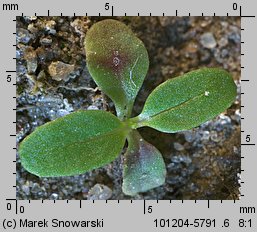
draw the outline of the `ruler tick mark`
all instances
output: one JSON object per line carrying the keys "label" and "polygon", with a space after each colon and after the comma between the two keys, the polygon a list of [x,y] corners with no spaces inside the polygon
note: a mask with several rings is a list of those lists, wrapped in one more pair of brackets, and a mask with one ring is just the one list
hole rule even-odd
{"label": "ruler tick mark", "polygon": [[144,206],[144,214],[146,214],[146,207],[145,200],[143,200]]}

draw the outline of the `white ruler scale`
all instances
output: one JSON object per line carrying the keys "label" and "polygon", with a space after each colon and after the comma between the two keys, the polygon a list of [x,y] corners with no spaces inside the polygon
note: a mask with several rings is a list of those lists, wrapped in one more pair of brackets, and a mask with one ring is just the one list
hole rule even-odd
{"label": "white ruler scale", "polygon": [[[1,196],[0,201],[1,209],[0,226],[2,231],[135,231],[252,231],[257,231],[256,209],[257,205],[256,200],[257,193],[256,180],[256,167],[257,161],[256,150],[257,126],[255,121],[256,109],[256,90],[257,84],[256,58],[257,24],[254,9],[257,9],[255,1],[215,1],[209,2],[201,0],[187,1],[136,1],[84,1],[62,2],[45,0],[41,2],[15,1],[2,1],[1,6],[1,62],[1,115],[1,160],[0,164],[1,176]],[[90,200],[16,200],[16,143],[15,139],[16,113],[15,103],[16,89],[15,36],[16,16],[30,16],[175,16],[241,16],[241,108],[242,112],[241,123],[241,196],[239,200],[129,200],[108,200],[104,201]]]}

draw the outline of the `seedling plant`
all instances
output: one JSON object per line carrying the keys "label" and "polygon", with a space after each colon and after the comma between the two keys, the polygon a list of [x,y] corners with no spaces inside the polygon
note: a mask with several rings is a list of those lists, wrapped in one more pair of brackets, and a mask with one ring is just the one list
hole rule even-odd
{"label": "seedling plant", "polygon": [[52,177],[78,175],[105,165],[116,159],[123,149],[127,139],[128,146],[124,155],[123,168],[123,181],[122,188],[124,193],[132,196],[140,192],[144,192],[164,184],[166,173],[165,163],[159,150],[143,139],[137,129],[147,126],[162,132],[171,133],[192,129],[213,118],[230,107],[236,97],[236,86],[230,74],[224,70],[215,68],[202,68],[168,80],[158,86],[148,97],[142,111],[138,116],[131,118],[132,109],[137,95],[142,85],[148,70],[149,64],[148,53],[142,41],[124,24],[116,20],[108,19],[94,24],[86,34],[85,43],[87,66],[92,77],[100,88],[114,103],[117,116],[103,110],[80,110],[45,124],[39,127],[22,141],[19,148],[19,153],[22,165],[28,171],[40,177]]}

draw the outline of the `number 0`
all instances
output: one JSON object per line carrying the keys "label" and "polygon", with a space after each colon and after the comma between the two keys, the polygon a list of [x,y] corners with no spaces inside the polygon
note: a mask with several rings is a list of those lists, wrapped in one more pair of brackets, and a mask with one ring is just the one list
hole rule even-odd
{"label": "number 0", "polygon": [[237,10],[237,3],[233,3],[233,10]]}

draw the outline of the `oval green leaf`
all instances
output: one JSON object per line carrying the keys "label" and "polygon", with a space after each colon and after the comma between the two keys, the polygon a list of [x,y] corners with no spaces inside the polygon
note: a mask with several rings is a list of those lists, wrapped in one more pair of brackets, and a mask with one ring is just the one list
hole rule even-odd
{"label": "oval green leaf", "polygon": [[164,161],[161,154],[155,147],[144,140],[136,130],[132,130],[128,137],[128,148],[124,156],[123,181],[122,189],[125,194],[130,195],[134,195],[140,192],[144,192],[161,185],[165,183],[166,170]]}
{"label": "oval green leaf", "polygon": [[135,98],[142,84],[147,72],[149,64],[148,55],[147,51],[144,45],[126,25],[116,20],[108,19],[95,23],[89,30],[86,35],[85,42],[85,46],[87,65],[89,72],[97,84],[102,90],[106,94],[111,98],[115,105],[118,117],[122,119],[129,117],[132,109]]}
{"label": "oval green leaf", "polygon": [[131,119],[132,124],[136,124],[136,127],[147,126],[151,127],[163,132],[171,133],[190,129],[199,125],[211,119],[226,110],[234,102],[236,95],[236,86],[230,74],[224,70],[213,68],[203,68],[169,80],[159,86],[149,95],[142,112],[138,117]]}
{"label": "oval green leaf", "polygon": [[120,153],[124,145],[126,137],[126,132],[123,127],[123,123],[116,117],[108,112],[91,110],[93,111],[79,111],[45,124],[37,128],[34,132],[24,139],[19,148],[19,153],[22,165],[28,171],[40,177],[48,177],[67,176],[81,174],[109,163],[115,159]]}

